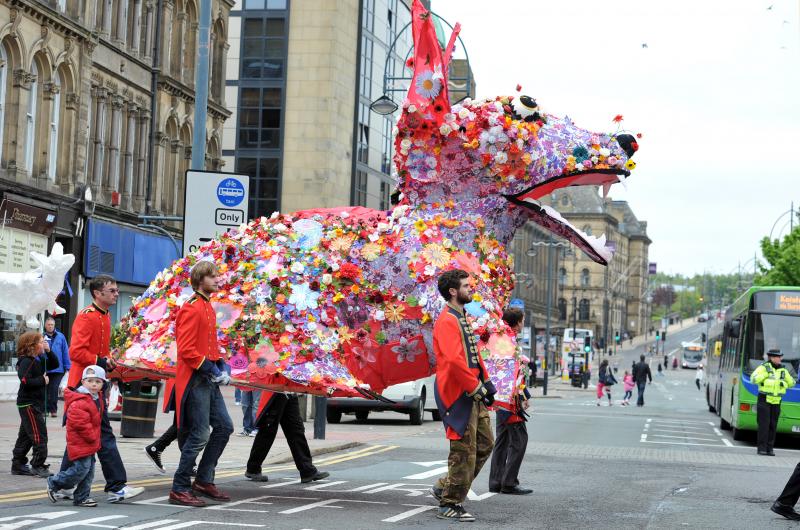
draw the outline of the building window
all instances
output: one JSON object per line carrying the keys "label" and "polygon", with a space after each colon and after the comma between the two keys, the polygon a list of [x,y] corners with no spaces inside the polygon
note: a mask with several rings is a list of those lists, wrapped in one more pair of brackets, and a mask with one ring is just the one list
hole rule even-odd
{"label": "building window", "polygon": [[280,134],[282,119],[281,103],[282,99],[282,89],[277,87],[244,87],[240,89],[239,144],[240,148],[254,148],[275,149],[280,148]]}
{"label": "building window", "polygon": [[590,318],[590,303],[588,299],[581,299],[579,303],[579,320],[584,321],[588,321]]}
{"label": "building window", "polygon": [[562,267],[559,270],[558,278],[558,282],[560,286],[564,286],[566,285],[567,275],[566,269]]}
{"label": "building window", "polygon": [[284,77],[284,67],[286,52],[286,20],[282,18],[258,18],[248,17],[244,19],[242,34],[242,43],[241,78],[281,79]]}
{"label": "building window", "polygon": [[279,171],[280,159],[276,157],[264,157],[255,156],[251,157],[241,157],[237,159],[237,172],[250,175],[250,207],[249,218],[256,218],[262,216],[269,216],[274,212],[279,210],[279,198],[280,186]]}
{"label": "building window", "polygon": [[360,89],[361,96],[371,101],[372,91],[372,80],[373,58],[374,44],[372,39],[366,35],[363,35],[362,40],[361,70]]}
{"label": "building window", "polygon": [[588,287],[590,284],[590,272],[588,268],[584,268],[581,272],[581,286],[584,287]]}
{"label": "building window", "polygon": [[567,319],[567,301],[563,298],[559,298],[557,304],[559,315],[559,320],[564,321]]}
{"label": "building window", "polygon": [[54,88],[50,111],[48,159],[47,174],[49,180],[55,182],[58,157],[58,134],[60,125],[61,105],[61,85],[58,73],[53,79],[54,83]]}
{"label": "building window", "polygon": [[0,160],[2,160],[3,150],[3,143],[5,123],[5,104],[8,64],[7,57],[5,51],[4,45],[0,42]]}
{"label": "building window", "polygon": [[591,225],[587,225],[589,224],[583,226],[582,231],[587,235],[592,235],[592,230]]}
{"label": "building window", "polygon": [[374,32],[375,5],[375,0],[365,0],[363,3],[363,27],[370,32]]}
{"label": "building window", "polygon": [[30,85],[28,105],[26,115],[26,129],[24,159],[24,169],[31,173],[33,170],[33,163],[35,136],[36,115],[37,101],[39,93],[39,84],[38,80],[39,72],[36,62],[34,61],[31,67],[31,72],[33,77]]}
{"label": "building window", "polygon": [[357,170],[356,173],[355,198],[355,205],[366,206],[367,202],[367,190],[368,176],[366,171],[361,170]]}
{"label": "building window", "polygon": [[379,209],[384,210],[388,210],[391,206],[391,202],[390,198],[391,194],[391,184],[387,182],[382,180],[380,183],[380,204]]}

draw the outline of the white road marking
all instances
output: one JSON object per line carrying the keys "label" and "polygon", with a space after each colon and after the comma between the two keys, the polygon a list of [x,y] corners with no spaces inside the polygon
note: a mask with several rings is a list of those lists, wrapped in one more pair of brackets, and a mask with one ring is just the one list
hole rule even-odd
{"label": "white road marking", "polygon": [[[413,484],[395,483],[380,487],[364,492],[366,494],[373,494],[385,491],[393,490],[394,491],[404,491],[408,492],[407,496],[419,496],[427,494],[430,486],[421,484]],[[413,486],[409,488],[401,486]],[[416,485],[416,488],[412,487]]]}
{"label": "white road marking", "polygon": [[308,487],[304,488],[305,490],[310,491],[314,491],[326,488],[332,486],[349,482],[344,480],[340,480],[336,481],[332,481],[318,484]]}
{"label": "white road marking", "polygon": [[477,494],[470,489],[468,492],[467,499],[475,501],[481,501],[491,497],[497,495],[496,493],[492,492],[487,492],[483,494]]}
{"label": "white road marking", "polygon": [[[686,442],[681,442],[659,441],[647,440],[646,443],[663,444],[681,445],[700,446],[707,446],[720,448],[725,446],[717,444],[694,443]],[[738,446],[731,446],[732,448],[736,448]],[[740,447],[745,448],[745,445]],[[750,450],[752,448],[746,447]]]}
{"label": "white road marking", "polygon": [[652,437],[676,438],[678,439],[697,440],[716,441],[719,440],[715,438],[703,437],[697,437],[681,436],[665,435],[655,434],[651,434]]}
{"label": "white road marking", "polygon": [[142,530],[172,523],[178,522],[178,520],[168,519],[163,520],[155,521],[128,527],[129,526],[123,527],[126,530]]}
{"label": "white road marking", "polygon": [[109,516],[105,516],[86,519],[55,524],[42,527],[38,530],[57,530],[65,528],[69,528],[79,526],[100,526],[92,523],[97,523],[110,520],[124,518],[128,517],[124,515],[111,515]]}
{"label": "white road marking", "polygon": [[362,486],[348,490],[345,491],[349,492],[355,492],[364,491],[370,489],[388,484],[388,483],[383,482],[379,482],[379,483],[370,484],[368,485]]}
{"label": "white road marking", "polygon": [[669,432],[673,433],[694,434],[708,434],[710,435],[712,433],[707,433],[703,431],[689,431],[673,429],[654,428],[651,432]]}
{"label": "white road marking", "polygon": [[195,520],[191,521],[188,521],[172,525],[158,528],[158,530],[176,530],[181,528],[185,528],[193,526],[204,525],[227,526],[243,527],[262,528],[266,526],[262,524],[238,523],[212,521],[202,521]]}
{"label": "white road marking", "polygon": [[[77,513],[77,511],[61,511],[57,512],[45,512],[34,515],[30,514],[15,516],[4,517],[0,518],[0,522],[11,521],[25,517],[34,517],[40,519],[50,520],[71,515]],[[11,528],[7,526],[3,526],[3,528]]]}
{"label": "white road marking", "polygon": [[427,467],[431,467],[435,465],[439,465],[446,464],[448,460],[435,460],[437,461],[421,462],[410,462],[413,464],[422,466]]}
{"label": "white road marking", "polygon": [[690,420],[674,419],[656,419],[653,421],[664,423],[689,423],[704,424],[713,425],[713,422],[703,421]]}
{"label": "white road marking", "polygon": [[727,446],[730,447],[734,447],[734,443],[733,445],[727,438],[722,438],[723,443]]}
{"label": "white road marking", "polygon": [[205,507],[210,510],[225,510],[234,511],[253,512],[266,513],[266,510],[237,509],[231,508],[243,504],[259,504],[270,505],[270,502],[263,502],[264,499],[270,498],[270,495],[254,497],[218,505],[209,506]]}
{"label": "white road marking", "polygon": [[640,440],[642,442],[646,442],[647,440],[647,434],[642,434]]}
{"label": "white road marking", "polygon": [[328,499],[289,509],[277,513],[284,514],[292,514],[301,512],[316,508],[323,507],[333,508],[341,510],[342,506],[329,506],[335,503],[344,500],[342,499]]}
{"label": "white road marking", "polygon": [[284,482],[260,486],[263,489],[271,489],[293,484],[297,484],[301,483],[301,479],[284,479]]}
{"label": "white road marking", "polygon": [[[388,518],[382,520],[382,522],[394,523],[408,518],[422,512],[437,508],[436,506],[418,506],[412,509],[401,513],[395,516]],[[403,505],[406,506],[412,506],[410,505]]]}
{"label": "white road marking", "polygon": [[415,480],[421,480],[429,478],[435,476],[439,476],[447,473],[449,467],[445,466],[415,474],[403,477],[404,479]]}

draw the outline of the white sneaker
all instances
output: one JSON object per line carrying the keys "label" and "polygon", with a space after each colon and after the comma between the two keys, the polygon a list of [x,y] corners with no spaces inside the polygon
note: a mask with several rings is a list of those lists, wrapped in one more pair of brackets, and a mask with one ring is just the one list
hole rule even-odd
{"label": "white sneaker", "polygon": [[53,495],[56,500],[72,500],[75,488],[56,490]]}
{"label": "white sneaker", "polygon": [[109,492],[107,501],[111,503],[117,503],[137,496],[144,492],[145,488],[141,487],[126,486],[116,492]]}

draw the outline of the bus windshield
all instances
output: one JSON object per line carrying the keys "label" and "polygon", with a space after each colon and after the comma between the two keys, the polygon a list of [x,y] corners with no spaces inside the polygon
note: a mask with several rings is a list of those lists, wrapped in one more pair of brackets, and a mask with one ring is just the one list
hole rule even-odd
{"label": "bus windshield", "polygon": [[701,361],[703,358],[703,348],[694,347],[690,346],[683,349],[683,358],[688,361]]}
{"label": "bus windshield", "polygon": [[783,354],[783,362],[792,365],[796,374],[800,363],[800,315],[780,315],[755,313],[755,321],[754,346],[751,359],[763,360],[765,352],[771,349],[780,349]]}

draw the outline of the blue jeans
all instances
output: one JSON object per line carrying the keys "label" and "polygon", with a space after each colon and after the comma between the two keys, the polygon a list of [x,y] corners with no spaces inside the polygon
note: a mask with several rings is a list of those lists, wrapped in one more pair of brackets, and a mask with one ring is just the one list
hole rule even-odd
{"label": "blue jeans", "polygon": [[637,405],[642,406],[644,405],[644,395],[646,384],[646,382],[637,382],[637,388],[638,392]]}
{"label": "blue jeans", "polygon": [[223,452],[233,431],[232,421],[228,413],[219,387],[211,382],[207,376],[195,372],[191,381],[183,409],[183,415],[178,437],[183,440],[179,464],[174,476],[172,490],[177,493],[191,491],[191,473],[199,453],[204,452],[197,468],[196,481],[202,483],[213,483],[215,470],[219,458]]}
{"label": "blue jeans", "polygon": [[89,497],[91,486],[94,477],[95,459],[93,454],[73,461],[69,461],[68,466],[57,474],[48,478],[48,487],[52,490],[61,490],[75,488],[73,495],[73,504],[78,505]]}
{"label": "blue jeans", "polygon": [[260,391],[256,390],[243,390],[241,396],[241,402],[243,414],[243,428],[245,432],[249,433],[256,429],[255,416],[260,398]]}
{"label": "blue jeans", "polygon": [[[103,410],[101,417],[101,448],[97,453],[97,457],[100,462],[103,475],[106,481],[104,492],[117,492],[126,486],[127,480],[126,471],[119,452],[114,434],[107,413],[107,405]],[[65,450],[60,471],[66,470],[70,463],[66,449]],[[66,424],[66,418],[67,414],[65,411],[64,424]]]}

